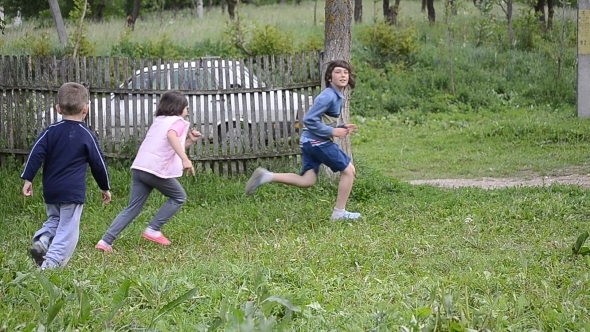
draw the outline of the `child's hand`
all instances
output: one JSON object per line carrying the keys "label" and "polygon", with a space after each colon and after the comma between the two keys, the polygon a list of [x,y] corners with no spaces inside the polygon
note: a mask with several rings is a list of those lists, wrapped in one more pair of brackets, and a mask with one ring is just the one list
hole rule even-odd
{"label": "child's hand", "polygon": [[353,133],[357,131],[357,125],[353,124],[345,124],[344,126],[348,131],[349,135],[351,133]]}
{"label": "child's hand", "polygon": [[33,191],[32,182],[25,180],[24,187],[23,185],[22,191],[23,195],[27,197],[29,197],[33,196]]}
{"label": "child's hand", "polygon": [[183,170],[186,171],[194,176],[195,175],[195,171],[191,161],[188,159],[182,160]]}
{"label": "child's hand", "polygon": [[333,131],[333,136],[341,138],[344,138],[349,132],[347,128],[335,128]]}
{"label": "child's hand", "polygon": [[194,142],[195,142],[202,136],[200,132],[194,129],[191,129],[189,132],[189,137],[193,143]]}
{"label": "child's hand", "polygon": [[110,203],[111,199],[111,194],[109,190],[103,190],[102,193],[102,200],[104,204],[106,204]]}

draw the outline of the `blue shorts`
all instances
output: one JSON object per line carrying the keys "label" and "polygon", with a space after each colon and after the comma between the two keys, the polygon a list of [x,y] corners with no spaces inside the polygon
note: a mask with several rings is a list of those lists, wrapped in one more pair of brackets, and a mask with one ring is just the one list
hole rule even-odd
{"label": "blue shorts", "polygon": [[334,172],[341,172],[347,168],[351,161],[350,157],[343,152],[338,145],[333,142],[329,141],[319,145],[313,145],[309,142],[304,142],[301,144],[302,156],[302,166],[301,175],[311,169],[313,169],[317,176],[319,172],[320,165],[323,164],[330,168]]}

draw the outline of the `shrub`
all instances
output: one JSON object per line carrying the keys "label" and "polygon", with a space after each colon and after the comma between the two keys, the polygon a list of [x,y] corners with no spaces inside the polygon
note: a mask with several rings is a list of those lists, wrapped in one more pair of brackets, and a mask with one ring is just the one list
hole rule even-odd
{"label": "shrub", "polygon": [[417,50],[418,44],[414,29],[411,27],[404,29],[398,29],[382,21],[372,26],[368,26],[363,28],[358,35],[358,39],[362,47],[367,51],[370,56],[370,61],[376,65],[382,65],[388,62],[408,62],[412,54]]}
{"label": "shrub", "polygon": [[252,34],[252,38],[248,45],[249,51],[254,55],[271,55],[288,54],[294,52],[293,37],[291,33],[280,30],[277,26],[267,25],[255,30]]}

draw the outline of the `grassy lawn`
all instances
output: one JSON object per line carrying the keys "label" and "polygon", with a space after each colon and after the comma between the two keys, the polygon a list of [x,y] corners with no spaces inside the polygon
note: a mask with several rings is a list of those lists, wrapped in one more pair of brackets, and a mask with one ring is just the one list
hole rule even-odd
{"label": "grassy lawn", "polygon": [[[311,189],[297,189],[281,185],[262,186],[252,198],[244,196],[246,177],[227,179],[208,174],[181,179],[189,197],[185,207],[162,229],[173,243],[167,248],[143,240],[140,234],[165,199],[155,193],[140,216],[117,238],[112,255],[99,252],[93,248],[116,215],[127,205],[131,175],[127,168],[110,165],[114,202],[103,207],[98,188],[90,176],[78,247],[66,270],[38,272],[28,254],[31,237],[45,219],[40,173],[34,183],[35,197],[25,200],[20,193],[22,164],[0,169],[0,300],[0,332],[11,331],[590,331],[590,256],[572,255],[572,245],[583,232],[590,230],[590,191],[581,187],[561,185],[487,190],[475,188],[447,189],[407,184],[412,179],[502,177],[590,173],[590,120],[575,116],[575,31],[570,20],[566,40],[561,41],[558,33],[530,34],[538,24],[520,11],[515,20],[517,49],[507,43],[500,9],[482,16],[469,2],[462,3],[452,25],[454,33],[454,79],[452,95],[449,78],[448,27],[444,22],[443,2],[436,2],[438,23],[429,26],[418,2],[402,2],[402,27],[414,27],[420,48],[404,57],[382,60],[378,52],[355,42],[353,52],[359,83],[351,99],[352,119],[360,128],[352,138],[357,177],[347,209],[363,213],[363,218],[355,223],[329,222],[338,185],[322,179]],[[228,20],[213,12],[199,21],[184,12],[145,15],[131,36],[123,37],[124,21],[89,22],[87,38],[97,46],[96,55],[106,55],[125,37],[136,43],[152,41],[161,46],[200,47],[209,37],[213,44],[222,38]],[[323,34],[323,2],[319,1],[317,25],[313,26],[313,1],[285,11],[285,6],[240,7],[244,29],[252,31],[264,21],[293,33],[294,44]],[[0,44],[0,54],[30,53],[32,34],[41,36],[44,30],[25,25],[22,30],[9,29]],[[352,30],[372,28],[372,15],[382,4],[365,1],[365,22]],[[561,42],[567,47],[563,57],[558,51]],[[557,58],[564,60],[558,75]]]}
{"label": "grassy lawn", "polygon": [[259,331],[282,330],[305,331],[590,331],[590,256],[573,256],[571,247],[579,235],[590,228],[588,190],[573,186],[554,185],[541,188],[518,188],[491,190],[468,188],[452,190],[410,185],[398,179],[496,175],[511,175],[526,170],[549,173],[565,167],[587,167],[587,121],[557,112],[516,110],[510,113],[435,115],[425,116],[417,124],[400,115],[385,122],[367,118],[353,140],[358,176],[348,208],[364,213],[361,222],[333,223],[328,220],[337,185],[324,181],[307,190],[277,185],[262,186],[253,198],[242,194],[246,178],[226,179],[206,174],[181,179],[189,195],[188,203],[163,231],[174,243],[165,249],[140,238],[141,232],[164,199],[154,194],[145,210],[114,244],[114,254],[103,254],[92,247],[128,200],[130,171],[111,167],[114,201],[106,207],[99,203],[99,192],[91,179],[77,251],[65,270],[38,272],[26,254],[33,234],[45,217],[39,176],[35,183],[36,197],[24,201],[20,194],[19,167],[1,170],[0,198],[3,229],[0,250],[0,331],[31,331],[53,319],[47,330],[131,331]]}

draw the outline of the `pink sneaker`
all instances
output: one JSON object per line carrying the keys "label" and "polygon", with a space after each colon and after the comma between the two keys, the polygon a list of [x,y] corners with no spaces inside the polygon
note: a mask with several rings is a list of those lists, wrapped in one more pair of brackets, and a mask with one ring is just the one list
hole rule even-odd
{"label": "pink sneaker", "polygon": [[142,236],[146,239],[152,241],[164,246],[168,246],[172,243],[160,232],[156,232],[154,231],[148,232],[150,231],[143,231]]}
{"label": "pink sneaker", "polygon": [[95,245],[95,248],[104,252],[113,252],[113,250],[112,246],[106,243],[105,241],[101,240]]}

